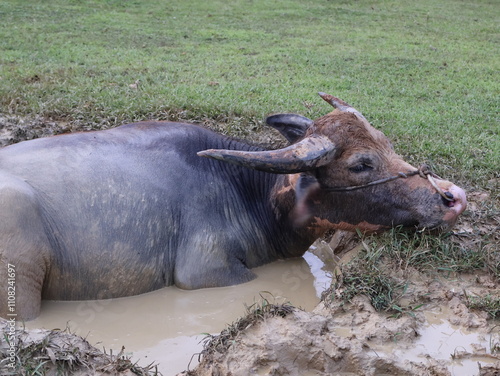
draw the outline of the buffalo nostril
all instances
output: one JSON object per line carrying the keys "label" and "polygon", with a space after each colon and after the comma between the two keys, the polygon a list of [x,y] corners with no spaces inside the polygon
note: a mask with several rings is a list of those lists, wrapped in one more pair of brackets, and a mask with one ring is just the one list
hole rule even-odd
{"label": "buffalo nostril", "polygon": [[445,206],[450,207],[450,208],[455,206],[456,199],[455,201],[454,196],[451,192],[442,192],[445,194],[441,198],[442,201]]}
{"label": "buffalo nostril", "polygon": [[451,192],[447,191],[448,192],[444,192],[444,194],[448,199],[453,200],[454,198],[453,194]]}

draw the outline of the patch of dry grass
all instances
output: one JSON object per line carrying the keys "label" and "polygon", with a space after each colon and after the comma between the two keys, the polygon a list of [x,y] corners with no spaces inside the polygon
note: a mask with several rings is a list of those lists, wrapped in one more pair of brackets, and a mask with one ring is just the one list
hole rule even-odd
{"label": "patch of dry grass", "polygon": [[16,329],[15,358],[15,368],[8,366],[10,355],[6,353],[10,347],[7,326],[1,329],[2,335],[0,339],[0,375],[7,375],[32,376],[53,375],[67,376],[74,375],[122,375],[155,376],[160,375],[155,365],[151,364],[145,367],[141,367],[137,363],[133,363],[124,353],[124,348],[116,355],[111,352],[102,351],[89,344],[84,338],[70,333],[68,329],[63,331],[55,330],[50,331],[44,330],[37,330],[29,332],[22,329]]}

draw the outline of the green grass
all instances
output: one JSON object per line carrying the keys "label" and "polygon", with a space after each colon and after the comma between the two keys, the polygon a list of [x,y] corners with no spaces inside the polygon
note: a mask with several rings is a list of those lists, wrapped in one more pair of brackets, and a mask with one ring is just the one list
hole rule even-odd
{"label": "green grass", "polygon": [[[396,142],[396,148],[412,162],[428,161],[440,173],[470,187],[497,189],[500,158],[498,111],[499,84],[497,74],[500,68],[498,18],[500,11],[496,1],[428,0],[345,1],[259,0],[210,1],[67,1],[59,0],[37,1],[5,0],[0,3],[0,112],[24,116],[35,114],[98,126],[148,118],[214,119],[231,124],[225,131],[239,136],[255,130],[266,113],[287,111],[317,117],[331,110],[316,95],[316,91],[326,91],[345,99],[366,114],[370,120]],[[128,87],[137,80],[139,84],[137,91]]]}
{"label": "green grass", "polygon": [[374,252],[377,260],[385,257],[389,259],[400,269],[404,271],[412,268],[423,272],[434,271],[457,273],[470,272],[477,269],[485,269],[491,266],[491,272],[496,278],[500,278],[500,270],[493,268],[492,261],[490,266],[490,253],[488,249],[489,239],[488,235],[478,242],[469,242],[463,243],[450,233],[431,235],[424,233],[409,233],[396,228],[381,237],[373,237],[366,242],[370,244],[367,253]]}
{"label": "green grass", "polygon": [[369,298],[372,306],[379,311],[400,311],[404,309],[398,306],[398,301],[405,291],[405,286],[404,282],[393,277],[381,267],[382,265],[378,259],[374,259],[370,254],[364,253],[349,263],[341,266],[342,275],[337,275],[336,281],[332,285],[332,290],[327,293],[333,299],[340,298],[344,305],[349,302],[356,296],[364,295]]}
{"label": "green grass", "polygon": [[[411,299],[411,304],[406,306],[399,302],[413,283],[412,276],[417,272],[432,278],[439,274],[444,277],[454,276],[458,273],[475,273],[480,270],[491,275],[495,280],[500,280],[500,270],[496,248],[491,248],[493,234],[487,233],[477,241],[464,240],[449,233],[438,235],[431,235],[427,233],[412,233],[396,228],[380,236],[371,236],[363,239],[363,248],[350,262],[340,265],[340,273],[336,277],[331,287],[323,296],[323,300],[339,300],[343,304],[350,302],[355,296],[362,294],[368,297],[376,310],[392,312],[396,314],[407,313],[411,314],[414,309],[421,306],[424,302]],[[487,312],[491,318],[499,318],[499,298],[489,295],[484,297],[466,296],[466,302],[469,307]]]}
{"label": "green grass", "polygon": [[[500,297],[496,296],[489,295],[483,296],[477,296],[467,295],[467,306],[472,309],[475,309],[487,312],[490,318],[496,319],[500,318]],[[500,346],[497,346],[500,350]]]}

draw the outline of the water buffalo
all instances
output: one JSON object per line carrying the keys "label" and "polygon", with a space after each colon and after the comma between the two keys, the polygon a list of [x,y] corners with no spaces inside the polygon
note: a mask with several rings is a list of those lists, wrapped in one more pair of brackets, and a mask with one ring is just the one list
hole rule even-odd
{"label": "water buffalo", "polygon": [[432,178],[428,171],[418,170],[402,160],[382,133],[371,126],[362,114],[341,100],[327,94],[319,94],[337,109],[314,121],[296,114],[279,114],[266,118],[267,124],[277,129],[290,142],[290,146],[277,150],[262,150],[195,125],[169,122],[140,122],[102,131],[69,134],[19,143],[0,149],[0,316],[16,313],[18,319],[33,319],[39,314],[41,299],[78,300],[120,297],[144,293],[173,284],[185,290],[239,284],[255,278],[251,268],[279,259],[302,256],[315,239],[331,229],[377,231],[400,225],[412,228],[446,229],[453,225],[467,204],[464,191],[448,181]]}

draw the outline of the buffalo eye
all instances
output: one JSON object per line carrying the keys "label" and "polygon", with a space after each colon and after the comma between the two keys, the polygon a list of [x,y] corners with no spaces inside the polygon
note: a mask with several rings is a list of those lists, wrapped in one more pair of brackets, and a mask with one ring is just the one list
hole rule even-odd
{"label": "buffalo eye", "polygon": [[374,168],[370,165],[366,163],[361,163],[359,164],[349,168],[350,171],[355,173],[359,173],[369,171],[373,169]]}

